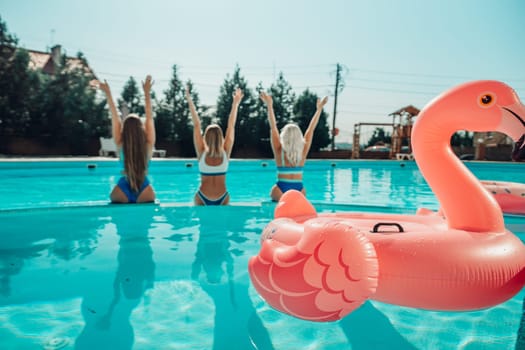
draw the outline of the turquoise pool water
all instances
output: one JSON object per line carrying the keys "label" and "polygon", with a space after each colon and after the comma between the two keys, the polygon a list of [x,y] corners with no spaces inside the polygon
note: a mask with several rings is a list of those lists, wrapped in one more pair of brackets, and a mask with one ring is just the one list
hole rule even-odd
{"label": "turquoise pool water", "polygon": [[[118,166],[113,162],[88,162],[98,166],[89,171],[85,162],[52,162],[25,164],[0,163],[1,188],[0,293],[0,349],[499,349],[525,348],[518,338],[525,336],[525,320],[523,314],[524,290],[505,303],[486,310],[455,313],[425,311],[371,301],[339,322],[319,324],[296,319],[274,311],[253,290],[247,272],[247,260],[258,252],[260,232],[272,218],[275,204],[268,201],[268,191],[275,178],[273,163],[263,161],[234,161],[227,181],[234,205],[225,207],[196,207],[189,205],[198,183],[196,164],[190,161],[153,162],[151,174],[160,201],[158,205],[107,205],[107,195],[118,175]],[[418,206],[437,207],[436,201],[413,162],[349,162],[311,161],[304,176],[308,194],[320,212],[351,211],[412,212]],[[516,181],[524,169],[520,164],[468,164],[479,178]],[[505,216],[505,225],[525,241],[525,217]]]}
{"label": "turquoise pool water", "polygon": [[[395,207],[411,209],[421,207],[437,208],[438,204],[432,192],[419,172],[415,162],[381,161],[321,161],[311,160],[306,163],[304,181],[309,199],[315,202],[338,204],[371,205],[383,207]],[[114,160],[106,161],[94,160],[92,161],[0,162],[0,199],[0,209],[7,209],[80,205],[104,204],[108,202],[110,192],[120,177],[120,163]],[[196,160],[154,160],[151,165],[149,176],[161,203],[191,203],[200,182]],[[276,179],[274,162],[263,160],[232,160],[227,180],[232,203],[257,203],[269,201],[269,192]],[[479,179],[491,180],[525,182],[525,163],[466,162],[468,166]]]}

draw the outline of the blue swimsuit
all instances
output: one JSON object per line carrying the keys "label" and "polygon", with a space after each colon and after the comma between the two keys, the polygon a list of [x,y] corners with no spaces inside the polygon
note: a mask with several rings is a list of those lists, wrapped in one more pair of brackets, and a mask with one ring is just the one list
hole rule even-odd
{"label": "blue swimsuit", "polygon": [[[145,188],[150,185],[149,179],[146,176],[138,192],[133,191],[126,176],[122,176],[119,180],[117,185],[122,191],[128,199],[129,203],[136,203],[138,198]],[[124,154],[122,149],[120,149],[120,162],[124,168]]]}
{"label": "blue swimsuit", "polygon": [[128,199],[129,203],[136,203],[138,198],[145,188],[150,185],[150,183],[147,177],[145,177],[144,181],[138,192],[133,191],[126,177],[122,176],[119,180],[119,181],[117,185],[122,191],[126,196]]}
{"label": "blue swimsuit", "polygon": [[[283,193],[293,189],[298,191],[302,191],[304,187],[302,180],[303,168],[302,166],[290,167],[282,166],[278,166],[277,171],[278,179],[276,185]],[[279,178],[279,176],[284,174],[289,175],[301,175],[301,179],[297,179]],[[281,151],[281,160],[282,164],[285,164],[284,151]]]}
{"label": "blue swimsuit", "polygon": [[[276,185],[283,193],[287,191],[292,189],[300,191],[304,188],[303,184],[302,179],[292,179],[278,178]],[[278,175],[283,174],[301,174],[302,176],[303,171],[303,167],[277,167],[277,171]]]}
{"label": "blue swimsuit", "polygon": [[197,194],[202,201],[205,205],[222,205],[228,195],[228,192],[225,192],[222,196],[217,199],[214,200],[210,199],[203,194],[199,189],[197,193]]}

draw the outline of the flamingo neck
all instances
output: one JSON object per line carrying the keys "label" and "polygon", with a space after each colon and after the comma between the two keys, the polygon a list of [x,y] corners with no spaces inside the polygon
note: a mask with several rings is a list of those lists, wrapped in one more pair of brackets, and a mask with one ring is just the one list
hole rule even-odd
{"label": "flamingo neck", "polygon": [[[448,224],[449,228],[477,232],[501,232],[505,230],[502,212],[494,198],[481,184],[478,180],[455,155],[450,145],[450,137],[454,131],[441,130],[439,125],[424,125],[424,120],[420,119],[416,124],[412,133],[413,148],[416,161],[422,174],[438,199]],[[426,132],[422,132],[424,126]]]}

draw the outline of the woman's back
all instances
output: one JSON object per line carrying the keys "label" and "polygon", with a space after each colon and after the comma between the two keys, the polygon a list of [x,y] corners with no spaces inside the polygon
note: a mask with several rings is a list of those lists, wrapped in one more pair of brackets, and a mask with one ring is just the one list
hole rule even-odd
{"label": "woman's back", "polygon": [[226,182],[225,178],[228,168],[229,160],[229,156],[233,147],[235,130],[235,124],[237,116],[237,110],[244,93],[237,88],[233,96],[233,101],[225,136],[223,136],[221,128],[215,124],[209,125],[204,132],[204,135],[201,134],[201,123],[188,87],[186,91],[186,97],[188,101],[194,127],[193,137],[195,150],[199,161],[199,169],[201,177],[201,185],[194,198],[195,204],[200,205],[223,205],[229,203],[229,194],[226,188]]}
{"label": "woman's back", "polygon": [[222,194],[226,191],[226,174],[228,169],[229,161],[225,151],[223,151],[222,157],[210,157],[207,152],[204,152],[199,159],[199,170],[201,177],[201,191],[212,197],[220,196]]}
{"label": "woman's back", "polygon": [[272,97],[264,92],[261,92],[260,97],[267,106],[268,110],[268,119],[270,126],[270,140],[277,167],[277,182],[272,188],[270,195],[273,201],[278,201],[284,192],[291,190],[297,190],[306,193],[302,183],[303,171],[303,167],[313,139],[313,134],[318,122],[323,107],[327,101],[327,97],[317,100],[316,109],[303,138],[302,132],[296,124],[291,123],[285,126],[279,134],[273,108],[273,101]]}

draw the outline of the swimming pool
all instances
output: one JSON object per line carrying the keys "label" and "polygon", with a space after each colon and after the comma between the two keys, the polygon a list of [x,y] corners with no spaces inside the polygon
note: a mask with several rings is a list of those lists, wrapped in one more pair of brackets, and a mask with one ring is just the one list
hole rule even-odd
{"label": "swimming pool", "polygon": [[[306,163],[304,181],[309,199],[317,203],[345,204],[403,208],[411,210],[420,207],[437,208],[438,204],[435,197],[419,172],[415,162],[381,161],[323,161],[311,160]],[[7,209],[106,204],[111,190],[118,181],[121,168],[119,162],[112,160],[100,160],[78,161],[0,161],[0,199],[0,210]],[[154,160],[151,165],[149,176],[161,203],[192,203],[200,182],[196,160]],[[230,170],[227,180],[227,186],[233,203],[258,203],[269,201],[269,192],[276,179],[274,162],[265,160],[233,160],[230,165]],[[525,164],[515,163],[475,162],[466,162],[468,166],[479,179],[490,180],[525,182]]]}
{"label": "swimming pool", "polygon": [[[198,183],[196,163],[192,161],[154,161],[150,173],[161,205],[107,205],[107,195],[118,178],[118,163],[109,161],[67,162],[1,163],[0,213],[2,238],[0,245],[0,349],[7,349],[282,349],[514,349],[519,334],[525,337],[523,310],[524,291],[505,303],[482,311],[454,313],[425,311],[371,301],[339,322],[319,324],[299,320],[274,311],[257,294],[249,282],[247,260],[258,252],[260,233],[272,217],[275,204],[268,201],[268,191],[275,179],[274,163],[266,161],[233,161],[227,178],[233,205],[225,207],[193,207],[191,202]],[[386,211],[411,213],[418,206],[437,208],[437,202],[413,162],[313,161],[307,163],[305,182],[308,194],[319,211]],[[520,164],[468,163],[469,167],[482,179],[516,181],[525,169]],[[505,225],[525,241],[525,218],[505,216]],[[89,170],[87,164],[97,165]]]}

